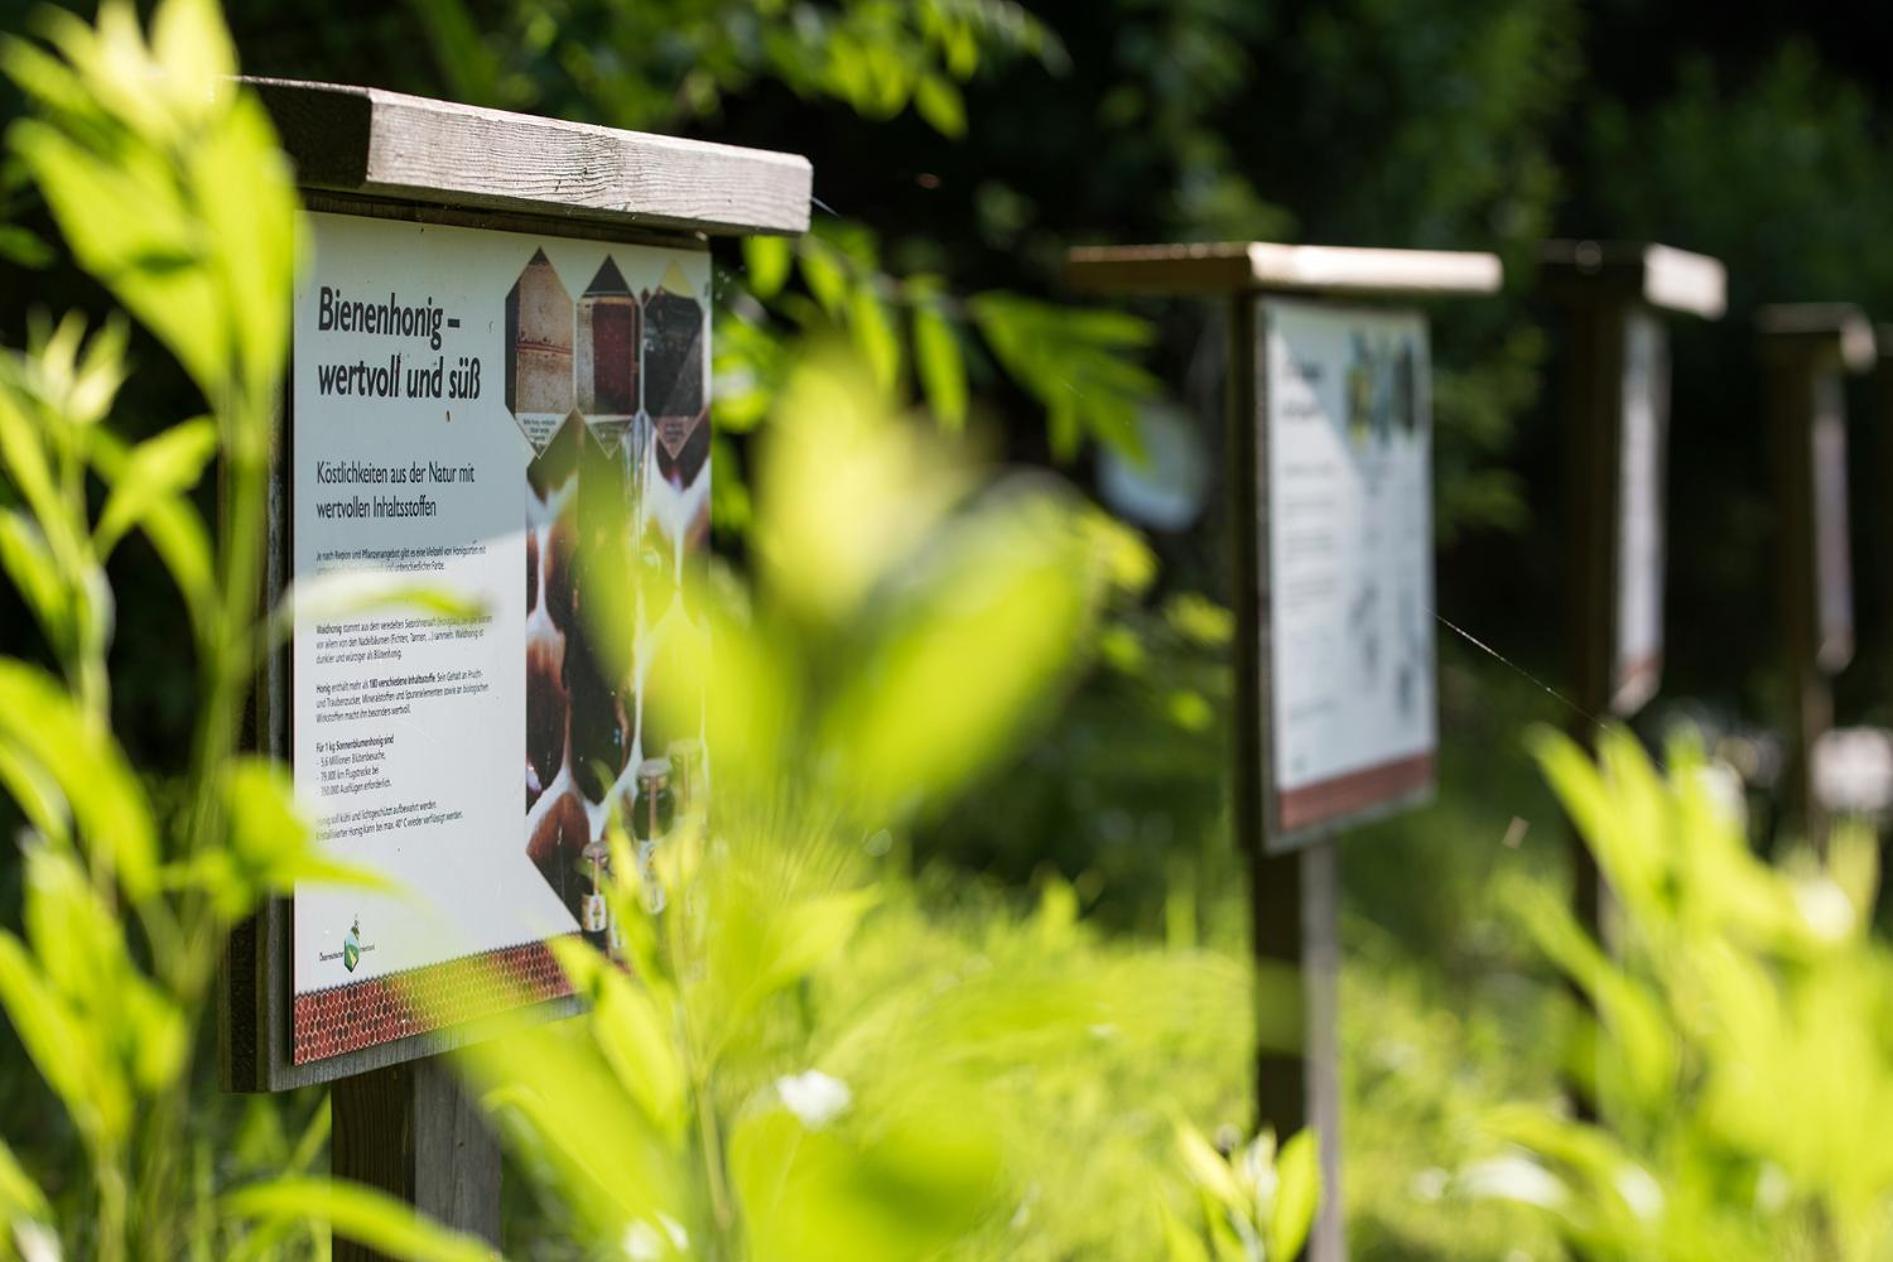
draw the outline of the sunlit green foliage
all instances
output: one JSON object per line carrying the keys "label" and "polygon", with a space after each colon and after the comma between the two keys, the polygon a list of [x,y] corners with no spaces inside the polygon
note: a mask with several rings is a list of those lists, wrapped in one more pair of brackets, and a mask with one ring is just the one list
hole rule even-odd
{"label": "sunlit green foliage", "polygon": [[[1128,1109],[1102,1108],[1108,1079],[1209,1020],[1221,1047],[1240,1046],[1252,1013],[1242,969],[1188,953],[1115,953],[1087,945],[1070,887],[1051,886],[1035,919],[1012,931],[999,916],[976,954],[929,929],[889,856],[909,819],[934,810],[1013,743],[1084,650],[1107,593],[1148,577],[1142,544],[1051,481],[992,478],[934,435],[891,414],[865,366],[820,348],[797,359],[759,451],[753,585],[715,581],[690,596],[711,617],[708,724],[716,780],[713,816],[688,821],[660,844],[649,888],[622,835],[613,849],[627,972],[580,944],[560,948],[560,960],[595,1007],[590,1020],[468,1050],[462,1059],[583,1240],[632,1242],[655,1258],[864,1259],[1060,1256],[1112,1177],[1131,1169],[1128,1240],[1097,1239],[1128,1257],[1155,1247],[1172,1158],[1166,1141],[1152,1154],[1148,1131],[1168,1132],[1180,1099],[1151,1081]],[[1102,1172],[1043,1157],[1076,1123],[1120,1156]],[[595,640],[621,638],[623,623],[609,615],[591,626]],[[593,557],[593,581],[629,571]]]}
{"label": "sunlit green foliage", "polygon": [[1596,766],[1562,738],[1543,738],[1539,758],[1616,894],[1609,954],[1584,933],[1563,905],[1538,890],[1520,889],[1514,907],[1542,949],[1585,996],[1596,1016],[1580,1015],[1567,1069],[1597,1106],[1601,1124],[1576,1122],[1541,1107],[1513,1107],[1488,1118],[1487,1129],[1511,1150],[1460,1171],[1454,1183],[1460,1194],[1502,1197],[1536,1205],[1585,1256],[1605,1258],[1869,1258],[1885,1256],[1893,1223],[1893,1172],[1880,1129],[1893,1072],[1885,1016],[1893,1002],[1893,954],[1869,932],[1878,875],[1877,850],[1869,834],[1837,830],[1824,860],[1796,851],[1772,868],[1749,851],[1739,814],[1719,791],[1701,755],[1686,742],[1671,746],[1667,775],[1659,773],[1630,736],[1611,733]]}
{"label": "sunlit green foliage", "polygon": [[1166,1217],[1166,1238],[1171,1262],[1281,1262],[1298,1257],[1313,1222],[1319,1191],[1318,1143],[1313,1132],[1302,1132],[1277,1151],[1273,1135],[1267,1132],[1225,1159],[1196,1131],[1185,1126],[1178,1131],[1178,1148],[1199,1192],[1206,1246],[1195,1230],[1186,1227],[1174,1217]]}
{"label": "sunlit green foliage", "polygon": [[[168,0],[154,12],[148,40],[129,4],[106,4],[95,29],[57,11],[46,15],[44,44],[7,43],[0,63],[37,109],[8,129],[7,146],[36,184],[78,262],[186,368],[208,411],[130,446],[108,424],[128,371],[123,321],[89,332],[78,315],[40,325],[26,350],[0,353],[0,564],[38,623],[55,669],[0,657],[0,781],[25,818],[23,938],[0,930],[0,1007],[40,1077],[62,1105],[86,1160],[90,1183],[51,1202],[0,1140],[0,1257],[102,1257],[236,1256],[327,1244],[317,1225],[332,1220],[368,1240],[399,1241],[416,1258],[478,1255],[373,1192],[294,1181],[320,1151],[326,1113],[292,1150],[245,1142],[285,1182],[256,1184],[226,1199],[222,1182],[245,1165],[241,1154],[213,1152],[194,1114],[192,1064],[212,979],[230,924],[298,880],[354,879],[319,856],[280,767],[234,751],[251,677],[272,632],[259,616],[263,502],[277,391],[286,351],[297,211],[291,180],[260,106],[234,86],[234,53],[211,0]],[[156,790],[137,774],[112,733],[108,661],[117,615],[104,564],[132,531],[150,540],[189,615],[199,698],[189,774]],[[199,516],[190,495],[213,458],[220,461],[227,510],[214,531]]]}
{"label": "sunlit green foliage", "polygon": [[618,126],[668,130],[720,109],[726,96],[771,79],[801,96],[834,99],[869,118],[889,118],[910,108],[941,134],[957,137],[966,126],[959,85],[979,71],[982,61],[1023,56],[1056,68],[1065,57],[1060,43],[1027,9],[1010,0],[854,0],[793,6],[780,0],[676,0],[627,6],[603,0],[565,0],[554,7],[535,0],[516,0],[476,16],[465,0],[424,0],[418,5],[456,98],[529,111],[562,99],[564,86],[551,72],[554,66]]}
{"label": "sunlit green foliage", "polygon": [[[1136,361],[1153,336],[1147,323],[1119,312],[1062,306],[1003,291],[984,292],[961,300],[949,294],[940,274],[920,273],[897,279],[883,274],[875,236],[857,225],[819,226],[815,233],[794,243],[778,238],[752,238],[744,244],[750,292],[802,329],[845,328],[884,392],[919,393],[938,422],[952,432],[966,426],[971,398],[969,343],[973,335],[990,359],[1044,408],[1052,454],[1069,462],[1088,439],[1128,452],[1138,451],[1137,411],[1158,394],[1158,383]],[[739,334],[725,357],[746,388],[718,404],[718,422],[740,432],[759,418],[758,404],[770,395],[754,362],[740,363],[759,325],[753,320],[749,336]],[[790,276],[799,275],[808,293],[784,292]]]}
{"label": "sunlit green foliage", "polygon": [[[911,109],[942,137],[955,140],[968,129],[962,85],[993,65],[1022,59],[1051,74],[1065,67],[1058,37],[1014,0],[858,0],[796,5],[760,0],[623,5],[612,0],[511,0],[498,22],[459,0],[423,0],[417,6],[451,96],[467,102],[578,115],[633,129],[678,129],[721,111],[726,99],[777,85],[804,99],[839,104],[864,120],[884,120]],[[920,393],[941,425],[959,430],[968,420],[974,376],[996,365],[1044,411],[1054,455],[1069,461],[1087,438],[1135,451],[1135,409],[1158,393],[1156,383],[1136,362],[1151,332],[1131,316],[1062,306],[999,290],[961,298],[941,270],[889,268],[871,228],[827,212],[800,241],[761,237],[745,242],[743,284],[753,299],[721,317],[717,336],[718,522],[741,530],[749,518],[735,451],[726,436],[747,431],[767,415],[794,336],[833,327],[847,331],[880,388],[898,403]],[[991,355],[968,354],[974,337]]]}

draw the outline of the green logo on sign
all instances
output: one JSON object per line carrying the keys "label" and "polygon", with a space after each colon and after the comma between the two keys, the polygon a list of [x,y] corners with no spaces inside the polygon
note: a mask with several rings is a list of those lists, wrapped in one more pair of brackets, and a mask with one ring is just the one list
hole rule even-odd
{"label": "green logo on sign", "polygon": [[357,917],[345,936],[343,944],[343,961],[346,969],[351,972],[357,967],[360,957],[359,920]]}

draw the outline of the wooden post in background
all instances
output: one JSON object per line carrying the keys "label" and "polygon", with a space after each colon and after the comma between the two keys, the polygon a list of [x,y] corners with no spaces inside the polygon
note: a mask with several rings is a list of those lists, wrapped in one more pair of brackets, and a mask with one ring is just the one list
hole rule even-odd
{"label": "wooden post in background", "polygon": [[[333,1127],[330,1156],[333,1177],[364,1183],[408,1203],[430,1218],[500,1245],[501,1152],[498,1141],[444,1058],[435,1055],[339,1079],[332,1089]],[[379,1262],[383,1255],[339,1236],[334,1247],[335,1262]]]}
{"label": "wooden post in background", "polygon": [[[1717,260],[1659,245],[1548,241],[1541,258],[1542,287],[1565,308],[1560,381],[1565,492],[1564,624],[1568,690],[1580,712],[1568,715],[1567,732],[1594,754],[1600,720],[1630,718],[1648,702],[1660,685],[1663,656],[1664,551],[1670,386],[1665,312],[1719,319],[1726,306],[1726,273]],[[1573,829],[1568,831],[1575,915],[1601,941],[1608,941],[1608,893],[1589,848]],[[1591,1113],[1588,1092],[1571,1091],[1581,1115]]]}
{"label": "wooden post in background", "polygon": [[[1257,242],[1214,245],[1109,247],[1073,250],[1066,270],[1073,287],[1093,292],[1213,296],[1227,301],[1229,330],[1227,442],[1235,646],[1231,797],[1237,846],[1251,868],[1253,948],[1258,966],[1257,1122],[1283,1138],[1312,1125],[1321,1144],[1322,1202],[1306,1253],[1317,1262],[1344,1259],[1339,1026],[1339,846],[1345,818],[1311,828],[1284,829],[1274,774],[1271,662],[1274,608],[1270,578],[1267,432],[1260,299],[1277,296],[1384,301],[1494,292],[1503,278],[1497,258],[1483,254],[1335,248]],[[1418,790],[1410,780],[1354,787],[1361,801],[1350,818],[1393,811],[1430,791],[1432,763],[1427,756]],[[1287,977],[1296,980],[1292,1030],[1270,1024],[1283,1014],[1262,998],[1279,994]]]}
{"label": "wooden post in background", "polygon": [[1851,660],[1854,644],[1846,492],[1845,373],[1868,371],[1875,359],[1873,330],[1857,307],[1846,304],[1787,304],[1763,307],[1756,318],[1764,369],[1770,458],[1774,479],[1776,561],[1785,691],[1782,799],[1787,825],[1817,847],[1824,847],[1828,822],[1815,777],[1815,751],[1834,721],[1831,678]]}
{"label": "wooden post in background", "polygon": [[[1235,618],[1232,809],[1238,852],[1249,859],[1252,945],[1258,966],[1298,990],[1295,1029],[1264,1033],[1257,1044],[1254,1081],[1257,1119],[1283,1139],[1312,1125],[1320,1135],[1323,1187],[1341,1187],[1340,1109],[1338,1059],[1338,847],[1330,841],[1287,852],[1274,852],[1266,845],[1266,643],[1263,536],[1254,526],[1260,514],[1256,300],[1245,290],[1230,299],[1226,445],[1229,456],[1231,588]],[[1338,1259],[1346,1254],[1339,1198],[1326,1196],[1309,1244],[1312,1257]]]}

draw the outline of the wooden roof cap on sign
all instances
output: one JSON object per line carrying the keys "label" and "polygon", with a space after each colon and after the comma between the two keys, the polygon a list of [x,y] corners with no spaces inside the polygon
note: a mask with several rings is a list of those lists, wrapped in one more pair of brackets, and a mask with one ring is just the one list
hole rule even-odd
{"label": "wooden roof cap on sign", "polygon": [[1765,305],[1756,310],[1756,326],[1764,347],[1774,353],[1836,355],[1841,365],[1850,372],[1861,373],[1873,367],[1877,353],[1873,326],[1859,307],[1850,303],[1794,303]]}
{"label": "wooden roof cap on sign", "polygon": [[718,235],[799,234],[808,228],[813,170],[803,156],[687,140],[463,105],[365,87],[287,80],[246,78],[271,114],[303,186],[373,198],[490,211],[504,211]]}
{"label": "wooden roof cap on sign", "polygon": [[1543,246],[1542,265],[1548,283],[1568,291],[1609,289],[1661,309],[1718,320],[1726,311],[1726,269],[1717,259],[1659,244],[1554,239]]}
{"label": "wooden roof cap on sign", "polygon": [[1497,292],[1503,281],[1502,264],[1491,253],[1342,247],[1251,242],[1244,243],[1079,247],[1067,255],[1066,278],[1075,288],[1102,293],[1203,294],[1271,291],[1371,295],[1473,295]]}

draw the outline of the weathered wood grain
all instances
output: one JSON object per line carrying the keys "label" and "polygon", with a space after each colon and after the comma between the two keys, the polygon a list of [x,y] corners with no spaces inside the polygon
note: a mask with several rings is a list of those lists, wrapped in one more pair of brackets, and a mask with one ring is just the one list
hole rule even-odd
{"label": "weathered wood grain", "polygon": [[1076,247],[1067,255],[1066,278],[1073,288],[1096,293],[1201,294],[1256,292],[1301,293],[1340,296],[1460,295],[1496,292],[1504,281],[1501,261],[1491,253],[1340,247],[1252,242],[1238,243]]}
{"label": "weathered wood grain", "polygon": [[[331,1171],[335,1178],[366,1184],[399,1199],[434,1220],[499,1245],[502,1168],[500,1146],[475,1104],[447,1065],[437,1057],[382,1068],[338,1081],[332,1092]],[[380,1262],[384,1255],[338,1235],[334,1247],[335,1262]]]}
{"label": "weathered wood grain", "polygon": [[441,206],[510,211],[716,235],[799,234],[808,228],[812,170],[806,157],[621,130],[475,107],[364,87],[252,77],[245,80],[262,98],[305,187]]}

